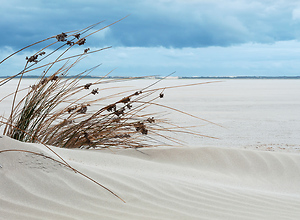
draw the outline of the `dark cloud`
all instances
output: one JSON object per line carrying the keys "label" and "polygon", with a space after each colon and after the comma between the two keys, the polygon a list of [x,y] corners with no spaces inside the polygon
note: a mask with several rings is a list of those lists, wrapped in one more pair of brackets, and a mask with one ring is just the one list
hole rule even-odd
{"label": "dark cloud", "polygon": [[119,19],[126,15],[131,14],[128,18],[102,34],[90,38],[89,45],[100,46],[108,45],[119,46],[134,46],[151,47],[160,46],[173,48],[219,46],[230,46],[249,42],[268,43],[279,41],[298,39],[299,34],[298,30],[300,24],[296,1],[241,0],[229,1],[206,0],[200,1],[192,0],[182,1],[178,0],[170,1],[166,0],[150,1],[131,0],[125,1],[110,0],[100,1],[95,0],[77,1],[66,0],[62,1],[37,1],[31,0],[25,1],[15,0],[1,3],[0,16],[0,22],[1,36],[0,47],[7,46],[17,49],[44,38],[66,31],[79,29],[107,18],[103,26]]}

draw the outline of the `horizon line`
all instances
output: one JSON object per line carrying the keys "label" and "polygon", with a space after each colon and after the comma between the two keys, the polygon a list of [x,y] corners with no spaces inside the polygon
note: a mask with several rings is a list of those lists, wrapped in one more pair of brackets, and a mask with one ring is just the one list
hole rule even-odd
{"label": "horizon line", "polygon": [[[298,76],[169,76],[171,77],[159,76],[155,75],[151,76],[99,76],[92,75],[88,76],[85,76],[81,78],[105,78],[109,79],[114,78],[131,78],[150,79],[159,79],[163,78],[170,79],[300,79],[300,75]],[[34,79],[41,78],[41,76],[37,75],[27,75],[29,76],[24,76],[21,78],[30,78]],[[75,75],[73,75],[75,76],[69,75],[71,76],[64,76],[64,78],[70,78],[79,77]],[[8,78],[11,76],[0,76],[0,78]],[[15,78],[20,78],[20,76],[16,76]]]}

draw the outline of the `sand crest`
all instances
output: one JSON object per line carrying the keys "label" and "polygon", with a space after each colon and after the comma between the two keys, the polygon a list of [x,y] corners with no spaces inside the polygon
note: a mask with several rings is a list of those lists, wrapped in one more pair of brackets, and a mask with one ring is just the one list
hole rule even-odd
{"label": "sand crest", "polygon": [[[0,153],[0,219],[139,219],[266,219],[300,219],[300,154],[223,148],[219,147],[209,147],[201,148],[183,147],[181,148],[160,148],[136,150],[97,151],[89,150],[73,150],[52,148],[57,152],[69,163],[75,168],[93,178],[119,195],[127,203],[124,203],[107,191],[62,165],[47,158],[28,153],[16,152]],[[3,136],[0,140],[0,150],[9,149],[24,149],[41,153],[57,159],[44,145],[23,143]]]}

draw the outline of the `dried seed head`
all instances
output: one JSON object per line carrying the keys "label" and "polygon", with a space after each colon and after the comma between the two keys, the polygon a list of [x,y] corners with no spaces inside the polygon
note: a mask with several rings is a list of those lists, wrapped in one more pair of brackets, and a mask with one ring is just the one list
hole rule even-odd
{"label": "dried seed head", "polygon": [[106,110],[109,112],[116,111],[116,105],[114,104],[112,104],[108,106],[107,105]]}
{"label": "dried seed head", "polygon": [[152,123],[156,122],[155,121],[154,117],[149,118],[151,117],[149,117],[147,120],[147,122]]}
{"label": "dried seed head", "polygon": [[84,89],[89,89],[92,84],[93,83],[88,83],[84,85]]}
{"label": "dried seed head", "polygon": [[134,125],[137,132],[141,132],[143,134],[147,135],[148,134],[148,130],[146,128],[145,124],[142,122],[137,122],[139,123],[135,123]]}
{"label": "dried seed head", "polygon": [[161,92],[159,95],[159,98],[163,98],[164,96],[163,92],[162,94]]}
{"label": "dried seed head", "polygon": [[134,93],[134,95],[138,95],[142,93],[142,91],[138,91]]}
{"label": "dried seed head", "polygon": [[26,58],[27,62],[33,62],[37,63],[38,62],[37,57],[38,59],[38,54],[34,55],[28,58],[27,56]]}
{"label": "dried seed head", "polygon": [[71,41],[67,41],[67,43],[66,44],[70,46],[73,46],[74,44],[75,43]]}
{"label": "dried seed head", "polygon": [[38,62],[37,58],[39,57],[37,56],[41,56],[45,54],[45,52],[39,52],[41,53],[32,56],[28,58],[27,56],[26,58],[27,62],[33,62],[37,63]]}
{"label": "dried seed head", "polygon": [[73,36],[76,38],[79,39],[80,38],[80,34],[79,33]]}
{"label": "dried seed head", "polygon": [[100,89],[96,88],[98,89],[93,89],[91,93],[94,95],[98,94],[99,93],[98,90]]}
{"label": "dried seed head", "polygon": [[126,104],[126,103],[130,102],[130,97],[126,97],[122,99],[118,102],[122,103]]}
{"label": "dried seed head", "polygon": [[88,48],[84,50],[84,53],[86,53],[91,49],[89,48]]}
{"label": "dried seed head", "polygon": [[121,116],[119,115],[124,115],[124,110],[126,109],[123,108],[119,109],[113,113],[119,117]]}
{"label": "dried seed head", "polygon": [[83,38],[79,40],[78,43],[79,47],[81,45],[84,45],[86,43],[86,39],[84,38]]}
{"label": "dried seed head", "polygon": [[144,127],[141,131],[142,134],[147,135],[148,134],[148,130],[145,128]]}
{"label": "dried seed head", "polygon": [[132,108],[132,105],[128,103],[126,106],[129,110],[130,109]]}
{"label": "dried seed head", "polygon": [[43,78],[40,83],[43,85],[44,84],[48,82],[48,79],[47,78]]}
{"label": "dried seed head", "polygon": [[66,41],[67,34],[66,34],[62,32],[61,34],[56,35],[57,42],[58,41]]}

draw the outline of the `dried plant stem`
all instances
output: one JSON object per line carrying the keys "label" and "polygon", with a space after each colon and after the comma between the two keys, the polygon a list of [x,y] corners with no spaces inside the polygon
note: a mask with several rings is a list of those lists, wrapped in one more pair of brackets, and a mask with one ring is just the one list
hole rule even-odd
{"label": "dried plant stem", "polygon": [[146,103],[159,106],[165,108],[175,111],[177,111],[178,112],[189,116],[195,118],[209,123],[212,124],[216,125],[220,127],[224,127],[223,126],[210,121],[196,116],[186,112],[180,110],[172,107],[156,103],[153,103],[152,101],[152,103],[140,101],[135,101],[139,103],[143,103],[147,104]]}
{"label": "dried plant stem", "polygon": [[[35,139],[43,145],[54,154],[60,159],[69,167],[72,169],[72,167],[58,154],[52,149],[49,147],[43,142],[37,139]],[[9,125],[15,128],[16,129],[20,130],[28,135],[31,135],[25,131],[22,130],[18,128],[13,125]],[[0,122],[4,124],[8,124],[8,123],[1,120],[0,121]]]}

